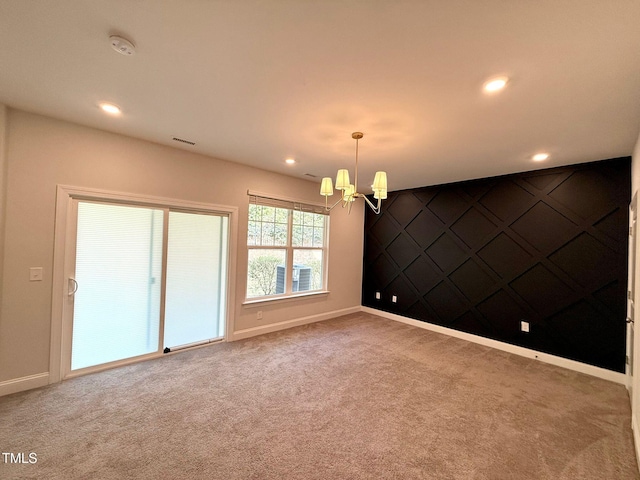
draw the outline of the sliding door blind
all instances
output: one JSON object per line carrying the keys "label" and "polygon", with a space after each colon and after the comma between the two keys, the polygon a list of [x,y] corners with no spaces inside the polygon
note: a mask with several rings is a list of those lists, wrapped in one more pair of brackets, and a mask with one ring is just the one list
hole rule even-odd
{"label": "sliding door blind", "polygon": [[168,241],[165,313],[164,346],[170,348],[219,338],[224,335],[225,287],[228,228],[228,217],[222,216],[171,211],[169,215],[169,234]]}
{"label": "sliding door blind", "polygon": [[76,260],[76,277],[79,287],[75,295],[71,369],[75,370],[157,351],[159,338],[160,304],[160,295],[162,268],[162,249],[163,211],[156,209],[84,202],[78,202]]}

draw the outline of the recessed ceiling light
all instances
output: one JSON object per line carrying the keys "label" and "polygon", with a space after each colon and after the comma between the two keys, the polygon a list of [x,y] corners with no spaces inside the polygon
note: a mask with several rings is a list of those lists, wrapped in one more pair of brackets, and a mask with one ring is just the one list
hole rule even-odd
{"label": "recessed ceiling light", "polygon": [[535,161],[543,161],[548,159],[549,158],[549,154],[548,153],[544,153],[540,152],[542,153],[538,153],[532,156],[532,160]]}
{"label": "recessed ceiling light", "polygon": [[290,165],[292,165],[296,163],[295,159],[291,158],[287,158],[284,162]]}
{"label": "recessed ceiling light", "polygon": [[109,114],[112,115],[119,115],[121,112],[121,108],[118,106],[114,104],[104,102],[99,104],[99,106],[104,112]]}
{"label": "recessed ceiling light", "polygon": [[483,88],[486,92],[491,93],[496,92],[501,90],[505,87],[509,80],[505,75],[500,77],[495,77],[490,79],[485,82]]}

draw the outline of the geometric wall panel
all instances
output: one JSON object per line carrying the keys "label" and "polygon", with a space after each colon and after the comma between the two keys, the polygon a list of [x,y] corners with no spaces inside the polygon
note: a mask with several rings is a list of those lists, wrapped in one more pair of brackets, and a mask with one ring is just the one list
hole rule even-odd
{"label": "geometric wall panel", "polygon": [[397,198],[389,208],[388,212],[401,226],[405,226],[408,223],[421,211],[423,204],[418,198],[413,195],[404,195]]}
{"label": "geometric wall panel", "polygon": [[593,292],[592,296],[607,309],[612,312],[615,313],[616,317],[626,317],[626,304],[619,301],[620,297],[626,297],[626,283],[621,283],[617,280]]}
{"label": "geometric wall panel", "polygon": [[490,191],[481,198],[479,203],[501,220],[505,221],[512,217],[519,212],[523,211],[533,197],[530,192],[510,181],[503,181],[497,183]]}
{"label": "geometric wall panel", "polygon": [[417,301],[417,296],[414,291],[406,281],[401,276],[397,276],[389,286],[385,288],[385,295],[390,297],[391,293],[397,297],[397,302],[398,308],[404,309],[408,308]]}
{"label": "geometric wall panel", "polygon": [[396,237],[399,232],[395,228],[394,222],[390,218],[390,216],[380,216],[369,232],[378,242],[380,245],[385,246]]}
{"label": "geometric wall panel", "polygon": [[415,217],[411,223],[407,226],[405,230],[422,249],[426,249],[438,236],[443,224],[434,214],[427,210],[423,210]]}
{"label": "geometric wall panel", "polygon": [[488,274],[472,259],[469,259],[452,273],[448,276],[452,282],[470,301],[475,302],[481,300],[490,292],[496,281]]}
{"label": "geometric wall panel", "polygon": [[543,252],[560,246],[576,232],[576,225],[567,218],[543,202],[538,202],[534,207],[529,210],[511,225],[512,230],[519,234],[522,238],[539,251]]}
{"label": "geometric wall panel", "polygon": [[551,314],[569,304],[571,300],[572,289],[540,262],[532,268],[510,283],[509,286],[536,311],[544,316]]}
{"label": "geometric wall panel", "polygon": [[447,223],[458,217],[466,208],[466,202],[455,189],[446,189],[440,190],[427,206],[442,222]]}
{"label": "geometric wall panel", "polygon": [[383,287],[387,285],[394,279],[396,275],[394,271],[396,269],[392,264],[384,255],[380,255],[375,261],[370,264],[370,273],[372,277],[376,280],[376,286]]}
{"label": "geometric wall panel", "polygon": [[416,319],[429,318],[433,318],[433,314],[426,306],[424,302],[417,301],[406,310],[404,311],[403,315],[412,318]]}
{"label": "geometric wall panel", "polygon": [[548,258],[565,272],[576,282],[584,286],[597,284],[603,280],[607,281],[615,277],[615,265],[616,253],[604,245],[587,233],[582,233],[559,249]]}
{"label": "geometric wall panel", "polygon": [[419,200],[423,205],[427,205],[433,198],[436,195],[437,191],[431,189],[425,188],[413,190],[412,191],[415,197],[419,199]]}
{"label": "geometric wall panel", "polygon": [[472,332],[476,335],[480,335],[492,338],[492,332],[488,324],[482,315],[479,314],[472,311],[468,311],[457,318],[453,324],[447,326],[447,327],[456,329],[465,332]]}
{"label": "geometric wall panel", "polygon": [[384,250],[380,244],[375,240],[374,240],[372,236],[368,236],[368,244],[364,256],[364,263],[371,264],[382,254]]}
{"label": "geometric wall panel", "polygon": [[451,226],[451,230],[471,248],[475,247],[483,243],[487,236],[495,230],[497,226],[476,208],[471,208],[464,214]]}
{"label": "geometric wall panel", "polygon": [[616,208],[614,211],[604,217],[593,225],[597,230],[615,240],[617,238],[617,234],[623,229],[627,228],[628,214],[628,209]]}
{"label": "geometric wall panel", "polygon": [[[380,215],[366,214],[365,222],[362,305],[437,324],[620,372],[624,372],[628,229],[628,205],[630,201],[630,157],[622,158],[389,193]],[[519,329],[521,320],[529,321],[531,332],[525,333]],[[397,295],[398,303],[390,302],[391,295]],[[383,293],[380,300],[375,299],[375,291]]]}
{"label": "geometric wall panel", "polygon": [[583,300],[578,302],[559,312],[549,319],[554,326],[558,336],[564,339],[568,357],[574,359],[582,359],[586,357],[587,363],[598,364],[606,362],[609,357],[616,358],[618,363],[624,364],[625,358],[625,350],[616,348],[614,346],[625,341],[626,326],[622,323],[613,328],[604,321],[602,314],[588,302]]}
{"label": "geometric wall panel", "polygon": [[396,237],[386,249],[392,260],[402,269],[406,268],[416,257],[420,255],[420,251],[407,237],[406,233],[402,233]]}
{"label": "geometric wall panel", "polygon": [[507,293],[503,289],[496,293],[479,304],[477,308],[485,317],[494,330],[501,333],[503,337],[514,339],[520,334],[520,320],[529,318],[527,311],[520,305]]}
{"label": "geometric wall panel", "polygon": [[535,172],[530,175],[526,175],[522,176],[523,180],[534,187],[539,190],[543,190],[547,187],[553,182],[557,180],[562,177],[562,173],[540,174]]}
{"label": "geometric wall panel", "polygon": [[594,171],[577,171],[552,191],[549,196],[564,205],[577,214],[581,218],[585,219],[593,215],[600,216],[607,212],[615,199],[611,194],[614,186],[611,180],[606,176]]}
{"label": "geometric wall panel", "polygon": [[503,278],[509,278],[522,271],[531,264],[532,255],[519,245],[505,233],[501,232],[478,251],[478,255],[486,264]]}
{"label": "geometric wall panel", "polygon": [[440,268],[444,272],[459,264],[466,257],[466,252],[460,247],[456,243],[449,234],[444,233],[425,251],[429,256]]}
{"label": "geometric wall panel", "polygon": [[427,302],[440,318],[445,323],[451,322],[465,311],[466,309],[461,301],[461,298],[452,287],[443,281],[425,295],[425,299]]}
{"label": "geometric wall panel", "polygon": [[491,185],[487,184],[484,180],[475,181],[471,181],[459,183],[460,191],[464,193],[467,197],[474,198],[485,194],[491,189]]}
{"label": "geometric wall panel", "polygon": [[425,260],[421,257],[419,257],[410,265],[404,270],[404,274],[410,281],[418,292],[426,292],[430,290],[441,280],[439,273]]}

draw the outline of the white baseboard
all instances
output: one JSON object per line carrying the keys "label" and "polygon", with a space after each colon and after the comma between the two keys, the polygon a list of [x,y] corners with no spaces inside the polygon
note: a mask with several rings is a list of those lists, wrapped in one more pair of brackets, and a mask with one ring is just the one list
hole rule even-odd
{"label": "white baseboard", "polygon": [[255,336],[282,330],[311,323],[313,323],[338,317],[343,315],[360,312],[362,307],[356,306],[343,309],[305,317],[290,320],[267,325],[240,330],[231,333],[229,340],[234,341]]}
{"label": "white baseboard", "polygon": [[49,372],[42,373],[19,378],[0,382],[0,396],[2,396],[23,391],[48,385],[49,383]]}
{"label": "white baseboard", "polygon": [[408,318],[403,316],[363,306],[361,311],[414,326],[461,339],[536,360],[582,373],[624,385],[628,384],[627,375],[609,370],[537,351],[480,336],[433,324]]}

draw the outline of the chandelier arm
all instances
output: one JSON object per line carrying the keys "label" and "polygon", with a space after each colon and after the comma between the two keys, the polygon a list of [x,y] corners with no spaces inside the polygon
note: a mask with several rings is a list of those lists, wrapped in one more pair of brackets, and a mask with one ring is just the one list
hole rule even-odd
{"label": "chandelier arm", "polygon": [[366,195],[361,195],[373,211],[375,214],[379,214],[381,210],[381,200],[382,199],[378,198],[377,206],[373,206],[375,205],[368,199]]}
{"label": "chandelier arm", "polygon": [[343,201],[343,199],[342,198],[338,199],[336,203],[329,207],[328,204],[328,199],[326,195],[325,198],[325,211],[329,212],[335,207]]}
{"label": "chandelier arm", "polygon": [[347,209],[349,215],[351,213],[351,209],[354,202],[350,201],[348,201],[347,204]]}

